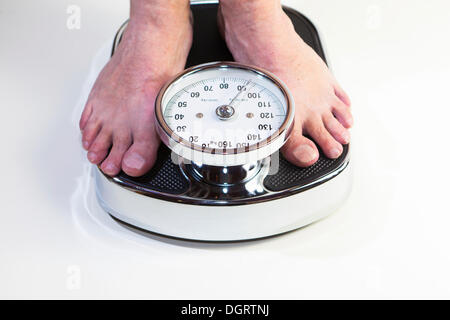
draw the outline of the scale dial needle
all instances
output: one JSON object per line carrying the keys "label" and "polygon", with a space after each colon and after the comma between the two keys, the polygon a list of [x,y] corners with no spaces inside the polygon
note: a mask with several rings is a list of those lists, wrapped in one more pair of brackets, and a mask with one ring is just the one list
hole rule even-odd
{"label": "scale dial needle", "polygon": [[233,104],[238,97],[245,91],[247,87],[252,81],[250,80],[248,80],[244,86],[244,87],[241,88],[237,94],[230,102],[228,105],[233,107],[234,106]]}

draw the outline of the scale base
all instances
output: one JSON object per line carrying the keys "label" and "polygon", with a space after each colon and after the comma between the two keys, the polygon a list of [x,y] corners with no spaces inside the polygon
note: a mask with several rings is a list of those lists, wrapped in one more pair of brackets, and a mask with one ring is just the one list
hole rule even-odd
{"label": "scale base", "polygon": [[345,170],[327,182],[299,193],[279,199],[247,205],[223,206],[207,206],[183,204],[145,196],[136,192],[125,189],[121,186],[113,183],[101,173],[97,171],[97,195],[100,205],[115,218],[130,225],[162,235],[183,239],[206,241],[230,241],[249,240],[267,237],[288,232],[300,228],[325,217],[335,211],[347,198],[351,188],[351,170],[348,165]]}

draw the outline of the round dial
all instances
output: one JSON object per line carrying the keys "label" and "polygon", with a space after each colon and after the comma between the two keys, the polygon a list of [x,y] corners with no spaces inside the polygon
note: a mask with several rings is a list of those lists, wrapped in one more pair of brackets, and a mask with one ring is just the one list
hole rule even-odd
{"label": "round dial", "polygon": [[187,70],[166,85],[161,91],[156,103],[156,114],[161,138],[173,151],[182,157],[200,163],[221,166],[243,164],[266,157],[280,148],[287,138],[293,121],[293,103],[285,86],[273,75],[260,69],[235,63],[225,62],[201,65]]}

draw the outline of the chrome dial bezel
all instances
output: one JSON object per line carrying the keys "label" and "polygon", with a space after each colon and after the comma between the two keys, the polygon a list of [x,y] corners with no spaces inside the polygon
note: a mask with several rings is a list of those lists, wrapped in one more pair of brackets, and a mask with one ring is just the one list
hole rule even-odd
{"label": "chrome dial bezel", "polygon": [[[195,66],[187,69],[177,75],[163,86],[159,93],[155,102],[155,109],[157,129],[159,135],[163,143],[167,145],[171,150],[186,159],[197,163],[200,158],[202,163],[209,165],[222,166],[229,166],[242,165],[251,161],[257,161],[269,156],[280,149],[287,140],[292,130],[294,122],[294,100],[287,87],[280,79],[273,74],[267,71],[257,67],[233,62],[213,62]],[[172,86],[186,77],[196,73],[215,68],[229,68],[240,69],[255,73],[271,81],[282,92],[286,105],[286,116],[280,127],[270,136],[254,144],[248,146],[237,148],[222,149],[206,147],[202,147],[184,139],[173,131],[165,120],[163,113],[163,100],[166,94]]]}

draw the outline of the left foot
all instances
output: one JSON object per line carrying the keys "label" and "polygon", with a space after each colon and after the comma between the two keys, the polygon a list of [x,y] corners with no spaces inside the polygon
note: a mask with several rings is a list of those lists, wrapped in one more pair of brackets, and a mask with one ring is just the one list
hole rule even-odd
{"label": "left foot", "polygon": [[151,168],[156,159],[159,141],[155,128],[154,102],[160,89],[168,79],[183,70],[192,40],[192,24],[188,0],[153,0],[151,1],[131,1],[130,20],[121,42],[113,56],[101,72],[93,87],[80,120],[80,128],[82,132],[83,146],[88,152],[87,156],[90,162],[97,164],[104,173],[110,176],[115,176],[122,170],[130,176],[141,176]]}
{"label": "left foot", "polygon": [[295,100],[295,124],[291,137],[282,149],[283,155],[291,162],[296,165],[305,167],[315,163],[320,155],[314,142],[303,136],[308,134],[321,148],[327,157],[336,158],[340,156],[343,150],[343,145],[350,141],[349,129],[353,122],[350,110],[350,100],[331,73],[321,58],[298,36],[289,18],[283,11],[279,0],[268,0],[264,1],[254,0],[241,1],[237,0],[220,0],[219,23],[228,47],[236,61],[261,67],[275,74],[288,86]]}

